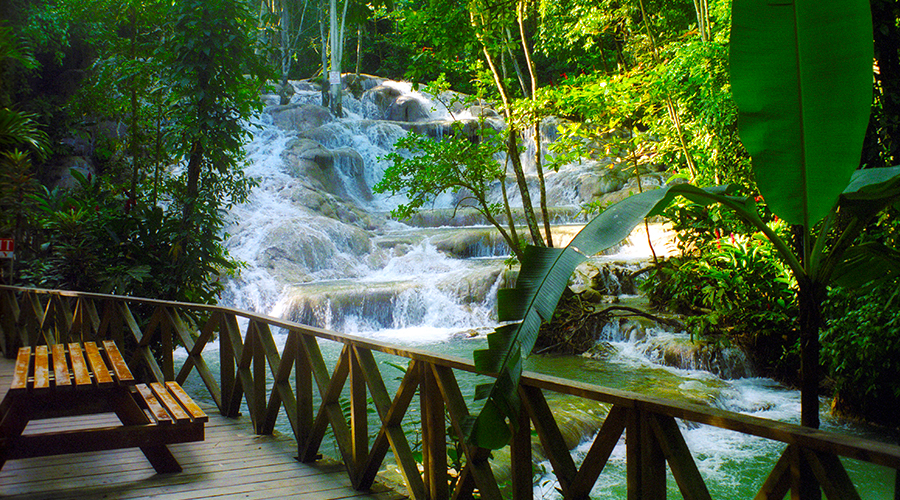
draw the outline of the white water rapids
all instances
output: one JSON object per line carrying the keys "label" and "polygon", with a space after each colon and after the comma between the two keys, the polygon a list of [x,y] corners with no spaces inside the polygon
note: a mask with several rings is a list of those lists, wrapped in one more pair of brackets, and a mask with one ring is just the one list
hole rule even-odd
{"label": "white water rapids", "polygon": [[[466,258],[447,252],[441,244],[469,231],[484,231],[483,227],[415,227],[389,220],[385,213],[400,200],[370,193],[372,185],[379,181],[387,164],[377,158],[390,152],[394,141],[407,133],[401,124],[383,120],[384,110],[369,94],[357,99],[347,93],[343,104],[348,116],[306,131],[277,128],[270,113],[252,125],[253,139],[248,145],[247,174],[261,181],[248,202],[231,210],[226,245],[233,256],[246,264],[239,278],[229,280],[222,304],[308,323],[346,333],[468,357],[473,349],[483,347],[485,335],[494,325],[495,292],[502,282],[503,257],[490,248],[481,253],[495,257]],[[684,341],[685,333],[650,330],[644,336],[612,331],[608,338],[615,354],[606,359],[531,357],[527,368],[627,390],[641,390],[779,421],[798,422],[799,394],[767,379],[750,377],[723,379],[704,371],[665,367],[651,348],[650,338]],[[783,449],[783,445],[709,427],[681,424],[685,438],[715,498],[746,498],[753,495]],[[294,171],[283,155],[293,139],[313,138],[328,151],[340,150],[345,157],[361,157],[362,165],[334,161],[334,175],[344,187],[341,193],[314,194],[319,187]],[[579,187],[598,165],[586,165],[548,175],[557,205],[572,207],[581,202]],[[596,498],[624,498],[625,454],[622,440],[593,492]],[[650,256],[640,244],[631,244],[607,260],[638,260]],[[319,104],[320,94],[296,83],[292,104]],[[554,477],[546,473],[536,482],[535,496],[556,497]],[[871,473],[874,485],[863,498],[880,498],[884,472],[852,472],[854,477]],[[402,83],[383,82],[404,97],[434,105]],[[436,200],[434,209],[450,209],[455,198],[447,193]],[[579,461],[591,443],[588,438],[572,452]],[[446,119],[446,111],[438,111],[430,119]],[[841,427],[824,415],[826,427]]]}

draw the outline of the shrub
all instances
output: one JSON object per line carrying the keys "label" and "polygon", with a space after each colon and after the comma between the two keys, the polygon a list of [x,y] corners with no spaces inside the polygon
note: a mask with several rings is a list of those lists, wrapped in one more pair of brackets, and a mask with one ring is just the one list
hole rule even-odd
{"label": "shrub", "polygon": [[825,310],[827,324],[822,336],[822,348],[823,363],[833,381],[834,387],[833,411],[837,414],[862,418],[871,422],[894,426],[899,424],[896,410],[900,405],[900,326],[900,282],[894,280],[865,291],[851,291],[839,288],[832,289],[829,294]]}

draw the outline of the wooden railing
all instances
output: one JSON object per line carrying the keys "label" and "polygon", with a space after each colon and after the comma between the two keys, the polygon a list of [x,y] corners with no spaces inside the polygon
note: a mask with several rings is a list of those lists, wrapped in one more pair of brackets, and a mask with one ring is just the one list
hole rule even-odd
{"label": "wooden railing", "polygon": [[[490,452],[459,441],[470,413],[455,377],[458,372],[476,372],[470,361],[364,339],[229,308],[95,294],[0,286],[0,347],[8,357],[21,345],[113,338],[131,354],[131,364],[143,367],[150,378],[182,382],[195,369],[222,415],[237,416],[244,401],[256,433],[272,433],[279,415],[286,415],[297,442],[300,461],[315,461],[329,426],[353,486],[363,491],[371,486],[390,448],[412,499],[440,499],[472,497],[501,498],[501,489],[489,463]],[[534,428],[565,498],[586,499],[622,435],[626,436],[626,480],[629,500],[666,498],[666,463],[685,500],[712,498],[675,420],[679,419],[748,434],[788,444],[755,498],[782,500],[789,491],[793,498],[815,498],[821,489],[830,500],[861,498],[838,457],[845,457],[900,470],[900,447],[699,406],[526,372],[519,389],[523,405],[509,455],[510,483],[502,493],[515,499],[533,498],[532,432]],[[579,469],[575,464],[544,394],[554,392],[609,404],[611,408]],[[388,392],[374,352],[407,359],[406,371],[393,397]],[[419,400],[422,466],[418,462],[401,423],[417,395]],[[329,370],[318,344],[319,338],[343,344],[335,365]],[[461,448],[463,466],[457,471],[448,467],[448,433]],[[219,374],[210,370],[203,351],[218,338]],[[186,348],[187,358],[176,368],[172,348],[178,342]],[[373,405],[380,423],[374,437],[369,434],[369,404]],[[274,327],[287,332],[285,346],[279,352],[271,332]]]}

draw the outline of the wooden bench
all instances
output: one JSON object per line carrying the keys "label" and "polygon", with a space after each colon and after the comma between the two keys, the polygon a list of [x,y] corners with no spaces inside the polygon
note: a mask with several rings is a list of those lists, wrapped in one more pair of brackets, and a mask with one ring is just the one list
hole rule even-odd
{"label": "wooden bench", "polygon": [[[209,418],[176,382],[137,384],[115,343],[103,340],[101,347],[94,342],[62,344],[21,348],[18,353],[13,380],[8,393],[0,404],[0,469],[7,460],[33,457],[139,447],[158,473],[181,472],[181,467],[165,445],[204,440],[204,425]],[[22,434],[30,420],[89,414],[115,412],[122,425]]]}

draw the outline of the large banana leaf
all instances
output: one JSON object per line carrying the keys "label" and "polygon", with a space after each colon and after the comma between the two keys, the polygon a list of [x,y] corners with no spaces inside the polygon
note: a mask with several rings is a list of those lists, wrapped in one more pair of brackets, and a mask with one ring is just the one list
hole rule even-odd
{"label": "large banana leaf", "polygon": [[[900,202],[900,166],[896,167],[859,170],[855,172],[850,183],[841,195],[840,210],[845,217],[854,217],[864,222],[869,220],[876,214],[888,206]],[[833,282],[841,286],[853,288],[861,287],[888,279],[893,279],[900,276],[900,251],[876,242],[867,242],[850,248],[840,256],[841,261],[837,265],[831,278]]]}
{"label": "large banana leaf", "polygon": [[758,187],[772,211],[790,223],[810,228],[833,208],[858,164],[871,107],[873,50],[869,0],[832,0],[824,3],[818,0],[735,0],[732,7],[731,54],[731,80],[734,98],[739,110],[739,136],[750,154]]}
{"label": "large banana leaf", "polygon": [[677,196],[684,196],[698,203],[707,204],[717,202],[725,204],[763,225],[756,214],[755,204],[750,198],[729,196],[731,186],[720,186],[704,189],[686,184],[679,184],[631,196],[611,206],[585,226],[566,248],[527,247],[515,288],[500,290],[498,294],[498,315],[500,320],[511,323],[498,328],[488,336],[488,348],[474,352],[475,365],[481,372],[497,374],[495,383],[479,386],[476,390],[476,399],[488,398],[476,419],[470,422],[469,437],[472,442],[484,448],[496,449],[505,445],[511,437],[507,419],[512,423],[519,407],[516,389],[522,370],[522,361],[531,351],[536,341],[541,322],[550,320],[570,277],[577,265],[588,257],[621,242],[646,217],[658,214]]}

